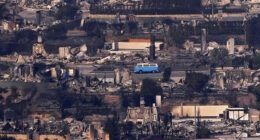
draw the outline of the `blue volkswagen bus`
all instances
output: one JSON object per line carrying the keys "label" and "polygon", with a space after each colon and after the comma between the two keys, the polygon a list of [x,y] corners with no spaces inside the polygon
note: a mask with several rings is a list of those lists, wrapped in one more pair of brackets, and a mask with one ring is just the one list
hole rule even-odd
{"label": "blue volkswagen bus", "polygon": [[138,63],[135,67],[134,72],[137,73],[147,73],[151,72],[154,73],[159,72],[158,64],[154,63]]}

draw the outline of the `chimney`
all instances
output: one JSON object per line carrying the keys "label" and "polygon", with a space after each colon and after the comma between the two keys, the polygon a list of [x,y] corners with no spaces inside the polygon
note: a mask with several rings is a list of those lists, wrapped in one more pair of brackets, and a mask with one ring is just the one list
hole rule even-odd
{"label": "chimney", "polygon": [[36,14],[36,23],[38,26],[41,25],[41,20],[42,16],[41,15],[41,11],[37,11]]}
{"label": "chimney", "polygon": [[19,77],[22,77],[22,68],[20,66],[18,69],[18,73]]}
{"label": "chimney", "polygon": [[51,69],[51,77],[53,78],[57,78],[57,72],[55,67],[54,67],[52,68]]}
{"label": "chimney", "polygon": [[118,69],[116,69],[114,70],[115,74],[115,84],[120,84],[121,82],[121,77],[120,70]]}
{"label": "chimney", "polygon": [[161,107],[161,95],[156,95],[156,105],[157,107]]}
{"label": "chimney", "polygon": [[38,43],[40,43],[41,45],[42,41],[42,36],[40,34],[37,39]]}
{"label": "chimney", "polygon": [[202,28],[204,29],[201,29],[201,52],[205,52],[207,48],[206,47],[206,29]]}
{"label": "chimney", "polygon": [[155,36],[153,35],[151,35],[150,42],[150,60],[154,60],[155,58]]}
{"label": "chimney", "polygon": [[234,38],[230,38],[226,43],[226,47],[229,53],[230,54],[234,54],[234,50],[235,42]]}
{"label": "chimney", "polygon": [[114,42],[113,40],[112,46],[112,50],[117,51],[119,50],[119,47],[118,42]]}
{"label": "chimney", "polygon": [[31,63],[29,66],[30,74],[30,76],[34,76],[33,65]]}
{"label": "chimney", "polygon": [[82,18],[80,23],[80,27],[83,27],[84,26],[85,20],[86,19]]}
{"label": "chimney", "polygon": [[145,105],[144,97],[140,97],[140,108],[143,109]]}

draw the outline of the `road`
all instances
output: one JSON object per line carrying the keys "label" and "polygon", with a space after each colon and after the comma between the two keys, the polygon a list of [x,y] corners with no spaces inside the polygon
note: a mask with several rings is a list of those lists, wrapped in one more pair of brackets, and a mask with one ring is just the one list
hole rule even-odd
{"label": "road", "polygon": [[[169,15],[135,15],[137,21],[141,20],[150,19],[150,18],[155,19],[153,18],[159,19],[163,19],[167,18],[171,19],[186,20],[204,20],[204,18],[202,14],[173,14]],[[115,20],[116,15],[112,15],[98,14],[93,14],[83,13],[82,17],[84,18],[88,17],[93,19],[102,20],[106,20],[110,21]],[[247,14],[248,13],[223,13],[221,19],[224,20],[233,20],[231,19],[238,20],[238,19],[240,20],[244,18]],[[126,15],[120,15],[121,20],[126,18]],[[215,17],[215,18],[219,16],[218,14],[214,14],[213,17]]]}
{"label": "road", "polygon": [[[69,66],[72,68],[78,68],[80,74],[84,76],[96,76],[101,78],[102,77],[113,78],[115,75],[114,71],[100,71],[96,69],[101,66],[99,65],[90,65],[78,64],[74,64]],[[133,68],[129,70],[131,74],[134,78],[142,79],[147,78],[151,78],[155,79],[162,78],[163,72],[157,73],[144,73],[140,74],[138,73],[134,73]],[[185,77],[186,73],[186,71],[184,70],[172,70],[171,75],[173,77]],[[201,70],[194,70],[195,72],[202,73],[208,75],[210,75],[210,70],[208,69],[205,69]]]}
{"label": "road", "polygon": [[147,73],[139,74],[133,73],[133,77],[140,79],[150,78],[155,79],[163,78],[162,77],[162,73]]}

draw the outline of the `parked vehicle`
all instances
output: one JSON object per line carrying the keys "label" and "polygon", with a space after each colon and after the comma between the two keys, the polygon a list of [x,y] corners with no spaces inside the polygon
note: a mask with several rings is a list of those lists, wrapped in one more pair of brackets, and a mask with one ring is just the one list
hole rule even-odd
{"label": "parked vehicle", "polygon": [[158,64],[154,63],[138,63],[135,68],[134,71],[136,73],[147,73],[151,72],[154,73],[159,72]]}

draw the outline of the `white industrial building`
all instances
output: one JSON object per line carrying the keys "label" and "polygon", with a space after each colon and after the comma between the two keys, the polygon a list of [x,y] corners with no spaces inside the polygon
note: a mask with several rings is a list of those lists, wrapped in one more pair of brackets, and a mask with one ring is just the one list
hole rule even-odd
{"label": "white industrial building", "polygon": [[[148,51],[150,47],[151,43],[150,45],[150,40],[136,39],[129,39],[129,41],[125,42],[113,42],[112,45],[112,52],[114,53],[121,52],[121,53],[137,51]],[[164,43],[163,42],[157,41],[155,43],[155,49],[156,51],[160,50],[160,45]]]}
{"label": "white industrial building", "polygon": [[226,111],[226,115],[227,119],[232,120],[248,121],[249,119],[249,115],[244,108],[228,108]]}

